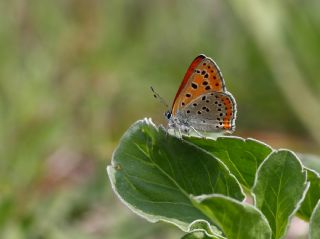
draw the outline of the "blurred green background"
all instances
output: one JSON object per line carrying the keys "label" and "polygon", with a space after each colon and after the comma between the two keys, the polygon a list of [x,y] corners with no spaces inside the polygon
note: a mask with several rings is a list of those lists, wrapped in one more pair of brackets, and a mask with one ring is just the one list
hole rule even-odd
{"label": "blurred green background", "polygon": [[131,238],[178,238],[183,234],[170,225],[149,223],[135,215],[119,202],[111,190],[105,169],[121,136],[133,122],[144,117],[152,117],[155,123],[166,124],[163,114],[165,108],[154,99],[149,87],[153,86],[168,101],[172,100],[188,66],[198,54],[203,53],[213,58],[220,66],[229,91],[233,93],[238,103],[237,135],[259,139],[275,147],[287,147],[297,152],[320,154],[320,82],[319,78],[320,60],[320,2],[316,0],[305,1],[219,0],[180,1],[164,0],[114,0],[100,1],[71,0],[67,1],[29,0],[0,1],[0,238],[48,238],[52,239],[69,238]]}

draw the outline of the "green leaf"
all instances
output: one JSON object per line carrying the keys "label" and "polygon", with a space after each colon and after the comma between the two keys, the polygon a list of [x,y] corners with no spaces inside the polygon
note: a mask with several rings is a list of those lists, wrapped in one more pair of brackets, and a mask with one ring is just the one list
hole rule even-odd
{"label": "green leaf", "polygon": [[312,169],[318,173],[320,173],[320,157],[316,155],[310,154],[298,154],[298,156],[301,160],[304,166],[308,167],[308,168]]}
{"label": "green leaf", "polygon": [[235,175],[239,182],[245,187],[249,190],[253,186],[256,172],[257,169],[262,162],[273,150],[267,145],[261,142],[251,139],[244,139],[237,137],[221,137],[214,140],[209,139],[205,140],[197,138],[192,137],[188,140],[209,152],[214,156],[218,158],[225,163],[233,175]]}
{"label": "green leaf", "polygon": [[320,200],[319,200],[312,214],[310,222],[309,233],[309,238],[312,239],[318,239],[320,234]]}
{"label": "green leaf", "polygon": [[257,173],[257,178],[253,190],[255,197],[255,205],[261,210],[268,220],[272,230],[272,238],[281,238],[285,235],[290,219],[297,209],[304,196],[304,192],[307,190],[306,181],[306,174],[298,158],[291,152],[287,150],[280,150],[272,153],[261,165]]}
{"label": "green leaf", "polygon": [[267,239],[271,238],[271,230],[265,217],[261,212],[251,205],[237,201],[231,198],[221,195],[214,194],[212,195],[206,195],[195,197],[193,201],[195,206],[197,206],[206,216],[210,218],[212,222],[220,228],[226,236],[226,237],[231,239],[235,238],[242,239]]}
{"label": "green leaf", "polygon": [[224,239],[226,238],[222,236],[220,231],[216,228],[210,225],[207,221],[201,220],[195,220],[189,227],[189,233],[182,237],[182,239]]}
{"label": "green leaf", "polygon": [[196,230],[198,231],[191,232],[182,237],[181,239],[218,239],[218,237],[208,235],[205,231],[206,230]]}
{"label": "green leaf", "polygon": [[306,168],[307,172],[307,180],[310,184],[310,186],[306,195],[297,213],[298,216],[308,221],[309,221],[312,213],[316,205],[320,198],[320,175],[316,172],[312,170]]}
{"label": "green leaf", "polygon": [[236,179],[220,161],[205,151],[184,140],[179,139],[168,134],[161,128],[157,129],[150,119],[137,122],[125,133],[113,155],[112,161],[112,165],[107,167],[108,173],[113,189],[121,200],[131,209],[136,213],[152,222],[163,220],[174,224],[183,230],[187,232],[188,225],[198,219],[208,220],[208,218],[196,208],[192,204],[189,195],[198,195],[216,193],[223,194],[242,201],[244,197],[240,186]]}
{"label": "green leaf", "polygon": [[194,231],[187,234],[180,239],[219,239],[224,237],[217,237],[213,235],[208,235],[204,229],[201,229]]}

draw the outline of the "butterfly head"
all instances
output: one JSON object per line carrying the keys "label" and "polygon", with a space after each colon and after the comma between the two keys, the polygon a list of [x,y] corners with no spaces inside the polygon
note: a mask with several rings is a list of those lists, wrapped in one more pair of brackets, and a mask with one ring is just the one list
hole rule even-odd
{"label": "butterfly head", "polygon": [[169,120],[170,120],[172,116],[172,112],[169,110],[165,112],[165,117]]}

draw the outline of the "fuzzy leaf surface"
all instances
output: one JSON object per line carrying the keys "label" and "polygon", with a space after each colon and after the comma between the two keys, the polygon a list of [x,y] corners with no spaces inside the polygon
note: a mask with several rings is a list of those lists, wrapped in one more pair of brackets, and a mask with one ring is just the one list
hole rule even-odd
{"label": "fuzzy leaf surface", "polygon": [[280,150],[274,152],[263,162],[258,170],[256,182],[253,189],[255,196],[255,204],[257,208],[261,210],[268,220],[272,230],[272,238],[283,238],[287,230],[292,215],[297,211],[299,204],[303,198],[305,190],[307,190],[306,181],[306,173],[299,159],[291,151],[285,150]]}
{"label": "fuzzy leaf surface", "polygon": [[256,172],[259,166],[262,162],[273,150],[267,145],[263,143],[253,139],[245,139],[238,137],[220,137],[215,140],[209,139],[205,140],[193,137],[188,139],[193,143],[209,152],[214,156],[218,158],[225,163],[231,172],[245,188],[249,189],[253,186]]}
{"label": "fuzzy leaf surface", "polygon": [[107,167],[108,174],[114,191],[122,201],[134,212],[152,222],[161,220],[174,224],[184,231],[188,231],[189,224],[198,219],[208,220],[207,216],[192,204],[190,199],[190,195],[197,195],[217,193],[242,201],[244,196],[238,182],[221,161],[205,151],[184,140],[179,139],[170,135],[162,128],[157,128],[150,120],[146,119],[137,122],[125,133],[113,155],[111,165]]}
{"label": "fuzzy leaf surface", "polygon": [[267,239],[271,238],[271,230],[269,225],[266,219],[262,213],[254,207],[246,203],[240,202],[228,197],[221,195],[202,195],[204,196],[194,197],[194,204],[216,225],[220,228],[226,237],[231,239],[235,238],[242,239]]}

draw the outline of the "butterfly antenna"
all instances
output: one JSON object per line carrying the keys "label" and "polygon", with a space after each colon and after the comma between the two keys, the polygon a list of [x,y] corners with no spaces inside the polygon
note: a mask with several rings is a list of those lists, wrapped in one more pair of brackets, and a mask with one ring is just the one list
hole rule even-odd
{"label": "butterfly antenna", "polygon": [[160,102],[161,103],[166,106],[167,109],[169,109],[169,106],[167,102],[154,90],[152,86],[150,87],[153,93],[155,98],[159,100]]}

